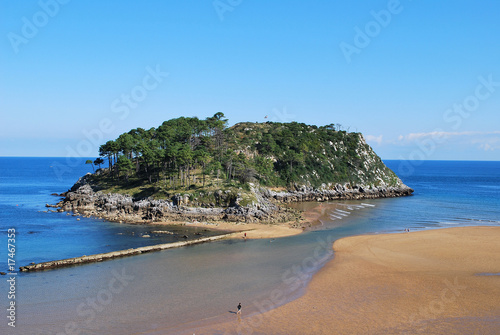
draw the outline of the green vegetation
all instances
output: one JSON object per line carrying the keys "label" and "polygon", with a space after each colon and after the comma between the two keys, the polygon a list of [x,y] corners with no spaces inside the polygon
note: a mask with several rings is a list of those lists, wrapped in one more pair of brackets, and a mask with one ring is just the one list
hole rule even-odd
{"label": "green vegetation", "polygon": [[[101,187],[109,191],[130,194],[136,197],[154,196],[160,199],[180,191],[184,194],[193,194],[193,198],[210,197],[211,203],[217,190],[243,194],[242,202],[249,203],[253,201],[248,183],[254,182],[271,187],[290,187],[294,185],[309,185],[315,187],[330,183],[346,183],[378,186],[381,182],[394,187],[399,181],[398,177],[384,165],[380,159],[364,141],[361,134],[337,130],[334,124],[320,127],[295,122],[289,123],[241,123],[229,128],[223,113],[217,113],[203,121],[195,117],[182,117],[166,121],[157,128],[146,129],[138,128],[120,135],[116,140],[108,141],[100,147],[100,156],[107,159],[109,166],[94,177]],[[92,163],[99,166],[105,162],[99,158]]]}

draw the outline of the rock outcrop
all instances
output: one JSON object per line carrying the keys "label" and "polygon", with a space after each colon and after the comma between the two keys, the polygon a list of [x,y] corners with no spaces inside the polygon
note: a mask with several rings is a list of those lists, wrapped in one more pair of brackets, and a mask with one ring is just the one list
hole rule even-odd
{"label": "rock outcrop", "polygon": [[[175,195],[170,200],[142,199],[135,199],[127,195],[112,193],[104,193],[98,190],[98,186],[91,183],[91,175],[89,174],[79,179],[69,191],[63,194],[65,198],[57,204],[59,211],[65,211],[88,217],[95,217],[117,222],[142,223],[149,223],[157,221],[218,221],[222,220],[233,222],[282,222],[291,221],[298,217],[297,212],[278,204],[283,203],[310,201],[321,201],[380,198],[404,196],[411,195],[413,190],[402,183],[397,187],[371,187],[362,185],[338,184],[323,184],[321,188],[317,189],[311,187],[297,185],[294,190],[276,192],[250,183],[250,190],[257,200],[246,206],[240,206],[238,196],[228,207],[217,207],[213,204],[203,207],[191,206],[188,195]],[[220,191],[220,197],[224,192]]]}
{"label": "rock outcrop", "polygon": [[[176,195],[169,200],[157,200],[150,198],[137,200],[128,195],[101,192],[96,185],[92,185],[90,174],[80,178],[68,192],[64,193],[64,199],[57,204],[60,210],[70,212],[89,217],[95,217],[117,222],[144,223],[149,223],[157,221],[209,221],[256,222],[261,221],[272,222],[282,222],[290,219],[292,215],[289,210],[281,208],[261,195],[256,196],[258,203],[248,207],[239,206],[236,199],[230,207],[215,207],[214,205],[206,207],[199,207],[189,206],[190,202],[188,196]],[[224,192],[220,192],[222,197]]]}
{"label": "rock outcrop", "polygon": [[313,201],[320,202],[334,200],[358,200],[363,199],[386,198],[392,197],[407,196],[412,194],[414,190],[402,184],[398,187],[388,186],[390,187],[373,187],[369,186],[344,184],[344,185],[337,184],[335,185],[322,185],[322,188],[316,189],[305,186],[296,187],[296,189],[292,191],[288,191],[276,192],[269,190],[266,192],[266,196],[282,203],[296,202]]}

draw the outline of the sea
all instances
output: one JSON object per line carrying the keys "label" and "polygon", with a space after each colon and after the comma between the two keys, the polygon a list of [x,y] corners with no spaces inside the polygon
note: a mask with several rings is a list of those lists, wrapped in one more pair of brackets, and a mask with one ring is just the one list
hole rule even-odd
{"label": "sea", "polygon": [[[394,233],[460,226],[500,226],[500,161],[383,161],[409,186],[415,190],[412,196],[396,198],[297,204],[293,206],[313,213],[312,225],[302,234],[285,238],[254,240],[232,239],[72,267],[33,273],[20,273],[17,268],[28,264],[177,241],[185,236],[212,235],[216,232],[185,226],[159,226],[153,230],[168,230],[173,234],[152,234],[151,226],[123,224],[54,212],[45,204],[54,205],[62,198],[56,194],[67,191],[80,177],[92,171],[92,166],[84,163],[88,158],[56,158],[0,157],[0,271],[9,274],[1,276],[0,293],[4,314],[0,320],[0,334],[192,334],[192,329],[209,322],[224,321],[234,316],[235,306],[241,302],[247,314],[255,315],[300,297],[311,278],[323,265],[334,257],[331,246],[336,239],[359,234]],[[15,328],[10,326],[13,301],[15,305]]]}

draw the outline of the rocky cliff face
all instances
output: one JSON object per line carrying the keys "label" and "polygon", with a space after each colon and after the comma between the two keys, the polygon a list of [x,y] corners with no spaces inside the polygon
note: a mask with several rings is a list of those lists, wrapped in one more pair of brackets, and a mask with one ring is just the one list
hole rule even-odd
{"label": "rocky cliff face", "polygon": [[[372,189],[376,187],[382,189],[390,187],[404,188],[403,184],[396,174],[385,165],[380,158],[366,142],[362,134],[335,130],[330,126],[320,127],[297,123],[253,123],[247,122],[237,124],[231,128],[232,137],[228,141],[231,149],[243,154],[250,160],[255,159],[261,163],[255,166],[259,180],[262,185],[287,187],[291,184],[306,185],[317,189],[332,188],[330,184],[351,185],[360,185],[364,189]],[[262,168],[268,160],[273,168],[267,170]]]}
{"label": "rocky cliff face", "polygon": [[178,195],[173,196],[171,200],[163,200],[147,199],[135,200],[131,196],[97,191],[98,187],[90,182],[90,173],[80,179],[69,191],[63,194],[65,198],[56,205],[63,211],[72,212],[85,216],[91,216],[117,222],[144,223],[159,221],[216,221],[221,220],[239,222],[273,222],[287,221],[293,216],[291,211],[281,208],[259,194],[255,196],[259,202],[250,207],[240,206],[237,202],[228,208],[218,207],[191,207],[188,196]]}
{"label": "rocky cliff face", "polygon": [[323,185],[326,186],[319,189],[315,189],[305,186],[298,187],[293,191],[274,192],[269,190],[265,193],[267,197],[283,203],[310,201],[318,201],[316,202],[335,200],[358,200],[363,199],[386,198],[403,196],[407,196],[412,194],[415,191],[403,184],[397,187],[391,186],[386,187],[384,186],[378,187],[359,185],[352,186],[349,184],[337,184],[333,185]]}
{"label": "rocky cliff face", "polygon": [[250,184],[251,190],[256,200],[250,205],[244,206],[238,205],[238,199],[230,206],[225,208],[212,206],[202,207],[190,206],[189,197],[181,195],[176,195],[170,200],[141,199],[137,200],[127,195],[100,192],[97,185],[92,185],[90,174],[80,179],[69,191],[63,194],[65,198],[56,206],[62,211],[73,212],[79,215],[96,217],[116,222],[147,223],[158,221],[216,221],[220,220],[236,222],[279,222],[292,221],[299,217],[298,212],[278,205],[284,203],[306,201],[319,201],[357,199],[366,199],[392,197],[411,195],[413,190],[405,185],[376,187],[372,186],[342,184],[324,184],[318,189],[306,186],[297,186],[292,190],[278,192],[265,188]]}

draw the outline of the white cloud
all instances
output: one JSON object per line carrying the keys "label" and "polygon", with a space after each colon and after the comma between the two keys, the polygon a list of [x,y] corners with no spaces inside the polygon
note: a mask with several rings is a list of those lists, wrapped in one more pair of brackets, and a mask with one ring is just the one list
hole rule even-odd
{"label": "white cloud", "polygon": [[383,141],[383,135],[376,136],[372,135],[365,135],[366,141],[370,142],[377,143],[377,145],[381,145]]}
{"label": "white cloud", "polygon": [[441,139],[439,140],[461,137],[468,137],[472,136],[477,137],[483,136],[500,135],[500,131],[484,132],[472,131],[456,132],[434,131],[433,132],[419,133],[411,133],[407,135],[400,135],[398,139],[401,141],[413,141],[428,138]]}
{"label": "white cloud", "polygon": [[400,146],[415,145],[435,145],[440,146],[448,144],[464,150],[467,148],[490,152],[496,150],[500,150],[500,131],[490,131],[488,132],[474,131],[452,132],[438,131],[431,132],[413,133],[405,135],[400,135],[397,142],[393,143]]}

